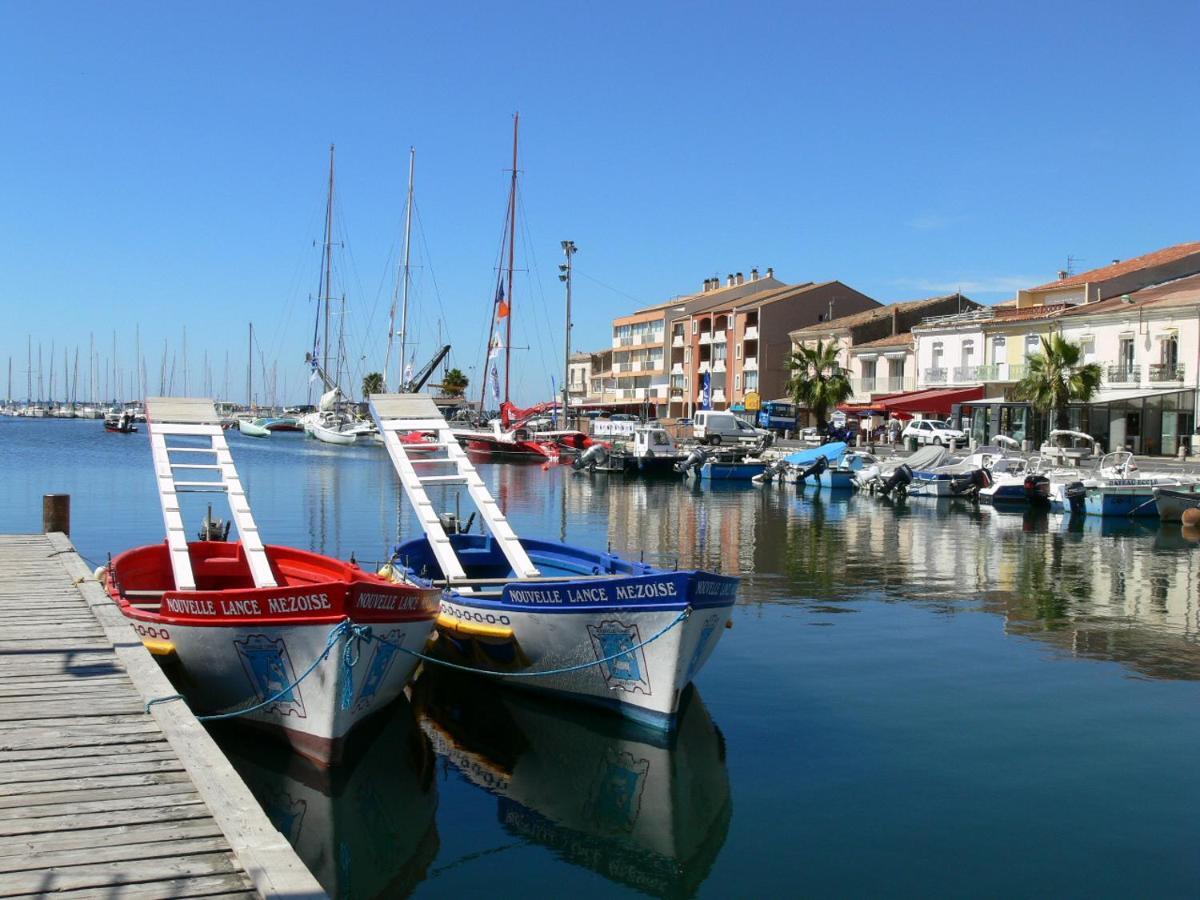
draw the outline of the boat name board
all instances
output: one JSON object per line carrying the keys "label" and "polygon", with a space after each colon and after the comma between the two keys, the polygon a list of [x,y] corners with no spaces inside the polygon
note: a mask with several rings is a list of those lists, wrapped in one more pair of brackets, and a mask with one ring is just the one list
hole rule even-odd
{"label": "boat name board", "polygon": [[361,610],[378,610],[382,611],[415,610],[420,607],[420,595],[415,593],[405,595],[370,592],[360,592],[354,600],[354,607]]}
{"label": "boat name board", "polygon": [[266,598],[266,609],[255,599],[201,599],[182,597],[168,597],[165,602],[168,612],[177,615],[202,616],[251,616],[274,615],[302,612],[320,612],[332,609],[332,604],[327,593]]}
{"label": "boat name board", "polygon": [[568,605],[651,599],[674,598],[679,596],[677,586],[671,581],[614,585],[611,592],[607,586],[590,585],[586,586],[567,586],[560,588],[523,589],[509,587],[504,591],[509,602],[526,605]]}

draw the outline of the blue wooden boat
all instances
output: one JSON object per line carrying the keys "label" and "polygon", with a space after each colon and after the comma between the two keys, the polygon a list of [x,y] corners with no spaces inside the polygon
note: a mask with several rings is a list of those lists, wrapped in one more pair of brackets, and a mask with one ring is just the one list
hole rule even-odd
{"label": "blue wooden boat", "polygon": [[[370,410],[425,535],[397,546],[386,573],[396,580],[444,588],[432,653],[454,664],[517,686],[537,689],[613,710],[636,721],[665,730],[674,728],[681,695],[711,654],[730,620],[739,579],[698,570],[665,569],[577,546],[518,537],[430,398],[416,393],[371,396]],[[426,487],[460,486],[465,490],[488,534],[469,534],[454,514],[436,512]],[[403,433],[421,433],[431,454],[411,459]]]}
{"label": "blue wooden boat", "polygon": [[845,442],[835,441],[822,445],[794,452],[784,457],[784,461],[794,465],[802,466],[814,463],[822,456],[826,457],[831,466],[835,466],[849,448]]}

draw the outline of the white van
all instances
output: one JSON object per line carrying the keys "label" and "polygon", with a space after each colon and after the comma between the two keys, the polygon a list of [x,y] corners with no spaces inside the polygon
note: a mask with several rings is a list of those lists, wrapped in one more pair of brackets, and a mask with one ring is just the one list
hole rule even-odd
{"label": "white van", "polygon": [[768,431],[752,426],[728,411],[718,411],[705,410],[694,413],[694,436],[700,443],[715,445],[723,443],[756,443],[765,439],[769,442],[771,437]]}

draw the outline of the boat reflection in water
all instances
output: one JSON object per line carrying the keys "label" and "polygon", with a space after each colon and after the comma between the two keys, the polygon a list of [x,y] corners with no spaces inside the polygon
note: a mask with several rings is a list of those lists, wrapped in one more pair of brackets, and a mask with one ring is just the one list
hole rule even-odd
{"label": "boat reflection in water", "polygon": [[276,828],[287,838],[310,871],[333,898],[360,898],[407,895],[423,879],[440,846],[434,818],[438,802],[436,787],[436,757],[415,719],[411,705],[402,696],[392,707],[354,733],[347,745],[342,766],[322,769],[281,744],[248,737],[236,729],[213,729],[221,746]]}
{"label": "boat reflection in water", "polygon": [[681,702],[678,729],[673,736],[553,700],[503,688],[443,671],[425,672],[417,683],[413,699],[423,727],[437,751],[469,781],[498,797],[498,820],[506,831],[524,840],[547,847],[565,861],[655,896],[690,896],[705,879],[726,838],[732,810],[724,740],[694,688],[688,688]]}

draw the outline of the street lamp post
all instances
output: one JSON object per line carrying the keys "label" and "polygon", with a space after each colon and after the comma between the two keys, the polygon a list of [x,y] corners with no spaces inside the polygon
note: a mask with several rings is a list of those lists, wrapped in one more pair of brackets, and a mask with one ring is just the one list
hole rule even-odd
{"label": "street lamp post", "polygon": [[560,243],[566,258],[566,263],[559,265],[559,280],[565,283],[566,299],[566,315],[564,365],[564,376],[562,390],[562,426],[564,431],[568,426],[569,390],[572,323],[571,318],[572,282],[573,255],[577,252],[576,244],[571,240],[565,240]]}

